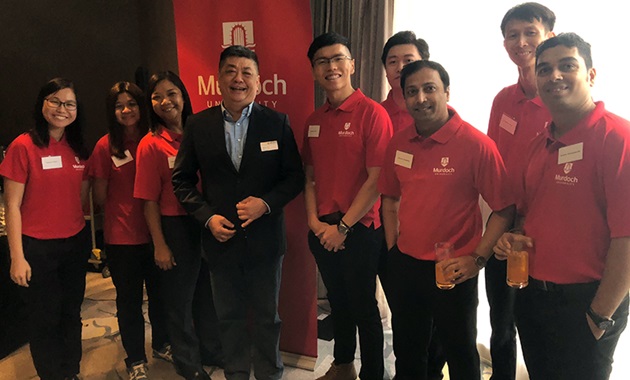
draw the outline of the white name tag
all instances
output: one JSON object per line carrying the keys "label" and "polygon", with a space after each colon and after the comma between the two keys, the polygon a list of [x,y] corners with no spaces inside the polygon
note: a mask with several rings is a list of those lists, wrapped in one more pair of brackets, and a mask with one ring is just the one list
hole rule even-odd
{"label": "white name tag", "polygon": [[62,168],[62,160],[61,156],[49,156],[47,157],[43,157],[41,158],[42,162],[42,166],[43,170]]}
{"label": "white name tag", "polygon": [[111,156],[113,162],[116,167],[119,167],[132,161],[133,161],[133,158],[129,150],[125,150],[124,155],[125,153],[125,158],[119,158],[115,156]]}
{"label": "white name tag", "polygon": [[413,155],[408,153],[397,150],[394,163],[397,165],[410,169],[412,168],[413,156]]}
{"label": "white name tag", "polygon": [[517,125],[517,121],[515,120],[511,117],[504,113],[503,114],[501,118],[499,126],[511,134],[514,135]]}
{"label": "white name tag", "polygon": [[315,137],[319,137],[320,133],[320,125],[309,125],[308,131],[308,135],[306,135],[310,138]]}
{"label": "white name tag", "polygon": [[173,169],[175,164],[176,156],[169,156],[168,159],[168,165],[169,169]]}
{"label": "white name tag", "polygon": [[261,142],[260,145],[261,152],[272,151],[278,150],[278,142],[274,140],[274,141]]}
{"label": "white name tag", "polygon": [[562,164],[570,162],[578,161],[583,159],[583,143],[579,143],[568,146],[559,149],[558,154],[558,164]]}

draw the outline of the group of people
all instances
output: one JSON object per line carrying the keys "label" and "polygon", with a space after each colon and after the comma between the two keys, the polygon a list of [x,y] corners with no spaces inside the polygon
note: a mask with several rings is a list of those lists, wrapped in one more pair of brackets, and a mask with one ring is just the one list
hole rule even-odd
{"label": "group of people", "polygon": [[[376,103],[350,84],[356,67],[347,38],[329,31],[315,38],[307,51],[314,79],[326,94],[326,103],[314,111],[305,122],[302,152],[298,148],[286,115],[254,102],[260,86],[258,57],[242,45],[227,47],[219,57],[219,81],[222,103],[193,115],[188,94],[181,80],[170,71],[153,75],[145,92],[130,82],[115,83],[107,98],[109,133],[99,140],[90,158],[82,140],[80,111],[73,83],[57,78],[42,87],[35,106],[35,127],[12,142],[0,167],[4,182],[12,280],[25,288],[28,301],[31,353],[39,376],[45,380],[78,379],[81,350],[80,308],[85,286],[86,232],[82,209],[91,183],[95,202],[104,208],[106,250],[117,295],[118,318],[130,379],[148,379],[142,308],[143,283],[147,290],[154,357],[173,361],[177,372],[186,379],[210,379],[202,365],[221,365],[227,379],[249,379],[251,367],[257,379],[282,379],[283,367],[279,352],[280,322],[277,309],[283,256],[286,246],[283,207],[304,190],[309,245],[328,292],[334,335],[334,361],[322,380],[384,379],[383,332],[375,293],[378,275],[391,309],[397,380],[440,379],[446,361],[451,379],[480,379],[480,362],[476,346],[479,271],[484,270],[492,324],[491,350],[494,380],[515,379],[517,327],[530,379],[607,379],[611,372],[615,346],[627,323],[630,282],[630,203],[624,199],[630,186],[630,123],[606,110],[602,102],[593,102],[590,91],[596,76],[589,44],[575,33],[554,34],[555,14],[540,3],[522,3],[508,10],[501,23],[505,49],[519,71],[518,83],[501,90],[493,102],[487,136],[469,124],[449,105],[450,79],[445,67],[430,59],[428,43],[406,30],[388,39],[381,58],[392,89],[383,104]],[[514,243],[524,243],[529,253],[529,285],[519,291],[506,285],[506,260]],[[453,289],[436,288],[436,243],[447,242],[454,246],[452,257],[441,264]],[[484,226],[479,205],[480,195],[493,210]],[[356,372],[357,329],[361,356],[360,371]]]}

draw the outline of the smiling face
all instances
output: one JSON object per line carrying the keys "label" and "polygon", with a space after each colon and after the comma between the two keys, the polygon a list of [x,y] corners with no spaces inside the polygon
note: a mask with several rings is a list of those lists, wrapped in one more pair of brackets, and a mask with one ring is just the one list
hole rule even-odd
{"label": "smiling face", "polygon": [[414,119],[417,128],[427,126],[433,130],[436,126],[441,127],[449,119],[447,103],[450,96],[450,92],[449,88],[445,88],[437,70],[425,67],[409,75],[406,79],[403,93],[405,98],[406,106],[408,111]]}
{"label": "smiling face", "polygon": [[181,122],[182,112],[184,105],[184,100],[181,92],[177,86],[170,81],[165,79],[158,83],[151,95],[151,100],[153,109],[158,116],[167,124],[178,124]]}
{"label": "smiling face", "polygon": [[128,93],[124,92],[124,93],[119,94],[117,100],[115,104],[115,111],[116,119],[118,123],[127,128],[134,128],[139,124],[140,118],[139,106],[136,100]]}
{"label": "smiling face", "polygon": [[352,92],[351,76],[355,71],[355,63],[347,47],[341,44],[336,44],[325,46],[316,51],[313,57],[313,77],[318,83],[328,94],[339,91]]}
{"label": "smiling face", "polygon": [[[77,115],[76,104],[76,96],[73,90],[69,88],[64,88],[47,96],[43,102],[42,113],[44,118],[48,124],[49,130],[52,130],[66,127],[75,121]],[[75,106],[73,110],[68,110],[66,105],[73,105]],[[52,103],[59,103],[58,107]],[[65,105],[59,104],[64,103]]]}
{"label": "smiling face", "polygon": [[506,24],[504,40],[504,46],[511,60],[519,67],[533,67],[535,64],[535,59],[536,49],[539,44],[554,35],[553,32],[547,31],[544,25],[539,20],[529,21],[514,19]]}
{"label": "smiling face", "polygon": [[260,87],[260,77],[258,72],[258,68],[254,60],[248,58],[232,56],[226,58],[219,72],[219,86],[223,99],[224,105],[228,110],[239,112],[254,101]]}
{"label": "smiling face", "polygon": [[541,98],[550,111],[571,109],[579,110],[592,104],[591,91],[595,77],[595,68],[588,69],[583,57],[579,53],[576,47],[569,47],[558,45],[544,50],[539,56],[536,68],[536,75],[539,94]]}
{"label": "smiling face", "polygon": [[385,65],[386,74],[388,82],[393,89],[400,89],[400,72],[405,65],[411,62],[423,59],[420,55],[416,46],[412,44],[402,44],[391,47],[387,54]]}

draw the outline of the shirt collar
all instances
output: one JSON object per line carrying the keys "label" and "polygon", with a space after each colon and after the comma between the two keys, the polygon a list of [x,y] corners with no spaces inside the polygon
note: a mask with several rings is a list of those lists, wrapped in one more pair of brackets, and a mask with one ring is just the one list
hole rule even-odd
{"label": "shirt collar", "polygon": [[[231,122],[235,122],[232,117],[230,113],[225,107],[223,101],[221,103],[221,108],[222,114],[224,121]],[[254,102],[252,102],[244,108],[241,114],[241,118],[244,116],[248,118],[251,114]]]}
{"label": "shirt collar", "polygon": [[419,141],[431,139],[441,144],[445,144],[456,134],[460,127],[463,121],[456,111],[451,107],[448,108],[449,115],[449,119],[446,123],[430,136],[426,138],[423,137],[418,134],[415,128],[415,123],[413,124],[402,133],[406,133],[408,138],[412,140],[418,139]]}
{"label": "shirt collar", "polygon": [[570,145],[581,142],[583,139],[583,133],[594,127],[598,120],[602,118],[606,112],[604,104],[602,101],[598,101],[594,110],[592,111],[585,117],[572,129],[556,140],[553,136],[552,129],[555,124],[553,122],[548,125],[544,132],[547,138],[548,143],[559,142],[564,145]]}
{"label": "shirt collar", "polygon": [[174,132],[163,126],[160,126],[160,130],[157,134],[164,139],[169,142],[177,141],[181,141],[182,137],[182,134]]}
{"label": "shirt collar", "polygon": [[352,112],[354,109],[365,96],[358,87],[349,97],[345,99],[343,103],[338,107],[334,108],[327,99],[324,107],[324,113],[332,110],[339,110],[345,112]]}

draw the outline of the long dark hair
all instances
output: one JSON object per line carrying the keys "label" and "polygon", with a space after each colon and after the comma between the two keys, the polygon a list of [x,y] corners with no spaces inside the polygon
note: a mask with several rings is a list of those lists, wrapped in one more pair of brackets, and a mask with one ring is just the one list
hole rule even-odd
{"label": "long dark hair", "polygon": [[[31,137],[34,144],[39,147],[48,147],[50,141],[49,126],[43,115],[42,110],[46,97],[63,89],[68,88],[72,90],[77,95],[73,81],[62,78],[54,78],[44,85],[40,90],[35,104],[34,111],[35,127],[29,131]],[[77,108],[75,120],[65,128],[64,132],[66,140],[77,156],[83,159],[87,159],[89,155],[84,143],[82,131],[82,116],[80,104]]]}
{"label": "long dark hair", "polygon": [[189,95],[184,84],[178,76],[171,71],[163,71],[152,75],[149,80],[146,93],[151,123],[150,126],[150,130],[154,133],[158,131],[161,124],[165,126],[165,122],[154,112],[151,102],[151,95],[154,91],[158,83],[164,80],[167,80],[171,82],[181,91],[184,102],[182,113],[182,127],[184,127],[187,119],[192,113],[192,107]]}
{"label": "long dark hair", "polygon": [[118,96],[125,93],[129,94],[138,105],[139,109],[139,122],[136,128],[141,138],[148,130],[147,106],[145,100],[143,92],[138,86],[133,83],[122,81],[116,83],[109,91],[106,100],[106,106],[108,118],[109,144],[110,154],[119,158],[125,158],[124,139],[124,128],[118,121],[116,115],[116,104],[118,100]]}

